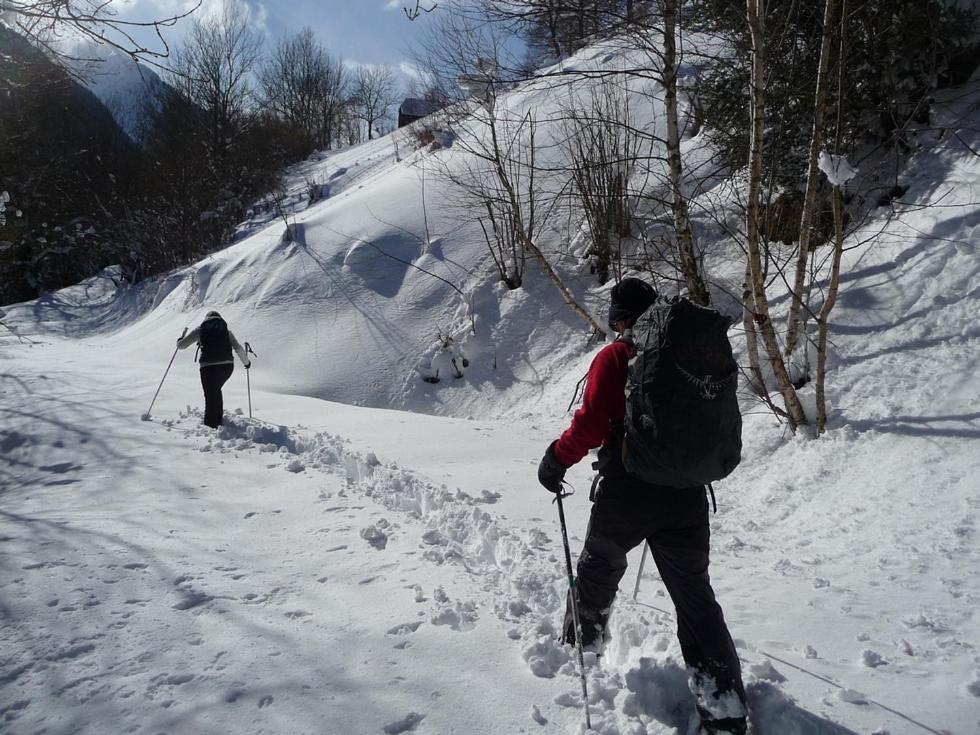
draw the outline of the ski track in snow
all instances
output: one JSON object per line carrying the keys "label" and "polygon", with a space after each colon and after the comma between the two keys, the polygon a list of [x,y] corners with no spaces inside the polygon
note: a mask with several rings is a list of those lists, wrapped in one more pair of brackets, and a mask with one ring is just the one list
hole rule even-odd
{"label": "ski track in snow", "polygon": [[[451,601],[442,588],[436,588],[426,622],[462,632],[472,629],[482,610],[491,611],[507,628],[507,637],[519,645],[525,665],[539,678],[563,678],[565,691],[555,696],[557,705],[582,710],[579,667],[573,649],[557,642],[558,627],[564,608],[564,580],[558,540],[539,530],[510,530],[483,507],[488,500],[432,482],[409,469],[379,462],[374,453],[353,451],[342,437],[324,432],[307,432],[233,415],[216,433],[199,425],[199,410],[183,411],[179,420],[163,422],[200,442],[199,451],[222,454],[250,451],[274,456],[285,471],[292,472],[297,463],[309,471],[341,474],[346,482],[346,506],[333,505],[338,498],[321,497],[327,511],[360,507],[348,505],[353,497],[367,498],[419,526],[419,546],[425,559],[438,565],[461,565],[480,587],[473,599]],[[601,666],[594,653],[586,652],[587,677],[593,730],[608,735],[623,735],[634,732],[687,732],[695,723],[693,703],[676,643],[672,613],[625,601],[625,591],[613,619]],[[766,657],[739,641],[746,664],[745,677],[757,735],[846,735],[853,731],[800,708],[774,685],[786,679]],[[359,532],[371,547],[383,551],[389,533],[398,533],[397,525],[384,520]],[[386,733],[412,731],[425,717],[414,712],[384,728]],[[417,632],[424,622],[408,621],[391,627],[389,636],[406,636]],[[191,606],[209,601],[190,593]],[[654,657],[639,652],[651,648],[663,655]],[[426,601],[418,583],[417,602]]]}
{"label": "ski track in snow", "polygon": [[[340,480],[340,491],[321,491],[315,501],[325,518],[337,523],[320,529],[332,539],[343,532],[369,554],[386,554],[391,542],[414,544],[420,557],[430,564],[463,569],[469,581],[466,595],[432,586],[423,578],[405,580],[422,617],[394,620],[385,628],[395,650],[408,650],[427,625],[465,636],[485,616],[493,616],[502,631],[500,644],[516,646],[528,672],[556,682],[554,699],[536,704],[528,719],[540,727],[552,724],[539,708],[550,704],[570,712],[570,722],[581,717],[582,703],[577,658],[572,650],[555,642],[564,605],[563,561],[556,523],[543,528],[507,524],[492,513],[500,494],[473,487],[469,493],[437,483],[408,468],[380,461],[372,451],[355,451],[342,436],[226,415],[226,424],[215,432],[200,425],[201,411],[190,409],[158,423],[165,431],[178,434],[199,453],[214,455],[215,468],[246,452],[274,473],[333,476]],[[55,695],[69,697],[79,706],[94,705],[108,697],[126,701],[137,695],[168,710],[181,701],[183,687],[198,686],[224,671],[224,655],[219,651],[209,667],[188,671],[153,661],[146,652],[133,659],[115,648],[112,632],[125,629],[136,611],[153,610],[155,591],[139,584],[163,573],[173,596],[168,606],[176,613],[192,616],[221,611],[232,601],[269,610],[300,626],[311,620],[312,610],[302,605],[302,583],[287,575],[277,584],[229,596],[201,569],[161,570],[141,559],[140,550],[123,548],[108,536],[98,557],[108,560],[90,583],[44,603],[61,618],[109,607],[107,631],[65,638],[42,628],[20,644],[26,654],[1,661],[0,686],[10,692],[18,682],[59,673]],[[622,590],[601,664],[592,652],[585,655],[593,729],[605,735],[688,732],[693,708],[666,599],[654,606],[630,600]],[[799,707],[780,687],[785,681],[820,674],[766,652],[792,647],[791,642],[739,642],[756,735],[845,735],[852,732],[831,720],[835,706],[875,708],[874,699],[842,682],[826,679],[825,710],[818,714]],[[59,540],[55,534],[40,544],[45,556],[21,565],[13,587],[40,589],[81,564],[58,550]],[[918,649],[930,635],[939,647],[956,644],[955,626],[938,613],[920,610],[901,621]],[[810,579],[812,603],[820,610],[824,594],[845,605],[853,594],[787,560],[777,561],[772,570],[789,582]],[[755,543],[765,543],[763,531],[730,516],[725,506],[716,521],[726,546],[715,555],[734,565],[748,544],[727,526],[734,524],[742,533],[756,531]],[[247,701],[262,709],[274,706],[277,694],[238,680],[225,685],[220,699],[229,704]],[[865,635],[855,640],[854,663],[872,670],[896,665],[879,646],[887,643]],[[384,732],[425,731],[426,702],[418,701],[413,709],[384,725]],[[227,509],[247,525],[274,522],[283,511],[273,505],[252,511],[246,506]],[[236,583],[247,584],[253,571],[247,564],[216,564],[212,571]],[[0,705],[0,715],[12,728],[32,704],[28,697]],[[58,461],[38,467],[56,478],[85,470],[81,461]],[[6,451],[22,447],[32,439],[14,430],[0,438]],[[351,543],[332,542],[315,554],[355,553]],[[386,564],[353,580],[355,586],[375,585]],[[807,499],[805,490],[784,504],[788,517]],[[959,539],[968,544],[973,526],[965,519]],[[819,665],[819,653],[806,645],[805,660]],[[108,669],[93,657],[107,654],[115,661]],[[362,525],[367,507],[378,507],[369,525]],[[903,724],[900,712],[882,720]],[[185,640],[192,646],[202,642],[189,633]],[[329,580],[330,574],[315,578],[319,585]],[[182,638],[176,629],[167,636]]]}

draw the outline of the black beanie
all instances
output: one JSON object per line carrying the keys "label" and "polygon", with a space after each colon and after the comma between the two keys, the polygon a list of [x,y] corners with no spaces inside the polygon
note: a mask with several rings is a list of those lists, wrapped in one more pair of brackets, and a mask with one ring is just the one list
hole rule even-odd
{"label": "black beanie", "polygon": [[651,285],[637,278],[624,278],[611,289],[611,301],[608,319],[609,326],[613,328],[614,323],[618,321],[635,321],[653,304],[657,297],[657,293]]}

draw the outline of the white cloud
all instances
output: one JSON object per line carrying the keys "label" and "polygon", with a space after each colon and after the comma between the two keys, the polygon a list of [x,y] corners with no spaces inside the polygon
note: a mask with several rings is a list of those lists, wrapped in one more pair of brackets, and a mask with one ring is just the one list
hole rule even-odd
{"label": "white cloud", "polygon": [[223,6],[227,2],[233,7],[236,14],[244,14],[248,19],[251,26],[258,31],[266,33],[269,17],[269,12],[265,4],[256,0],[111,0],[110,9],[121,19],[136,21],[160,20],[190,14],[177,25],[182,25],[192,19],[208,19],[220,17]]}
{"label": "white cloud", "polygon": [[389,11],[394,10],[398,10],[402,4],[402,0],[388,0],[385,4],[384,9]]}
{"label": "white cloud", "polygon": [[[214,19],[221,17],[225,4],[232,6],[234,15],[244,15],[253,29],[262,33],[266,33],[269,16],[268,10],[262,2],[251,2],[247,0],[201,0],[201,7],[195,12],[193,17]],[[197,0],[181,0],[185,3]]]}
{"label": "white cloud", "polygon": [[398,64],[398,69],[402,75],[408,79],[424,79],[427,75],[414,63],[406,61],[403,61]]}

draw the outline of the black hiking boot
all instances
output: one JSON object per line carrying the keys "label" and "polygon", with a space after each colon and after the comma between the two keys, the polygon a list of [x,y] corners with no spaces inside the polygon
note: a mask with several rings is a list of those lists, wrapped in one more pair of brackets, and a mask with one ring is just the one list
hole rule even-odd
{"label": "black hiking boot", "polygon": [[[583,650],[592,647],[597,649],[601,647],[604,641],[604,626],[590,615],[580,615],[580,623],[582,630],[582,640]],[[560,639],[562,644],[576,645],[576,632],[572,615],[567,614]]]}
{"label": "black hiking boot", "polygon": [[743,717],[730,717],[732,718],[712,719],[702,719],[699,726],[698,735],[746,735],[747,731],[747,720]]}

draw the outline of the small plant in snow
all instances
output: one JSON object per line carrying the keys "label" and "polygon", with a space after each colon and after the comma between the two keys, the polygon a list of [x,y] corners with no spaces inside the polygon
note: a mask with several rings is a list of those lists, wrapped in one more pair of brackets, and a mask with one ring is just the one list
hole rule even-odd
{"label": "small plant in snow", "polygon": [[318,178],[311,176],[305,176],[304,182],[307,198],[307,205],[309,206],[321,200],[324,196],[324,185]]}
{"label": "small plant in snow", "polygon": [[416,150],[421,149],[432,144],[435,140],[435,135],[431,127],[417,123],[410,126],[408,137]]}
{"label": "small plant in snow", "polygon": [[435,341],[420,361],[416,369],[424,382],[435,384],[440,382],[443,376],[450,375],[456,379],[464,378],[464,369],[469,367],[470,363],[460,346],[449,333],[438,330]]}

